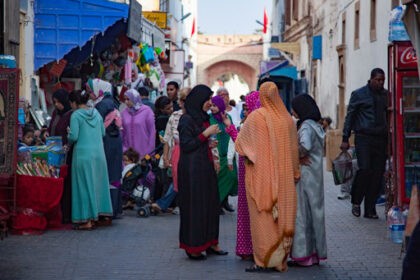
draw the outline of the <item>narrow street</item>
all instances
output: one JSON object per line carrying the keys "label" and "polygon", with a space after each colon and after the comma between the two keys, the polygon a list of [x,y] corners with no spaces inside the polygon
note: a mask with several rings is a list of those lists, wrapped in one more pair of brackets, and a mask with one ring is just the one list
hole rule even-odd
{"label": "narrow street", "polygon": [[387,237],[383,206],[377,207],[380,220],[371,220],[353,217],[350,212],[350,200],[341,201],[337,199],[338,187],[333,184],[331,173],[325,172],[326,216],[329,259],[319,266],[308,268],[290,268],[287,273],[256,274],[243,272],[252,263],[241,261],[234,255],[236,228],[236,213],[221,216],[220,229],[220,245],[229,251],[229,255],[225,257],[210,256],[206,261],[189,261],[183,251],[178,248],[178,232],[179,216],[169,214],[146,218],[137,218],[132,211],[122,219],[116,221],[112,227],[97,229],[91,232],[70,230],[50,231],[38,236],[10,236],[0,242],[0,279],[5,280],[94,279],[211,279],[382,279],[399,279],[401,274],[400,245],[392,243]]}

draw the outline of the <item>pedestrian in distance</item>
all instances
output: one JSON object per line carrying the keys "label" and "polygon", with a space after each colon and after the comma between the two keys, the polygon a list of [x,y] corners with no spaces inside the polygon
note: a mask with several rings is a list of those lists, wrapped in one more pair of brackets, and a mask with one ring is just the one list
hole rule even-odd
{"label": "pedestrian in distance", "polygon": [[361,214],[361,210],[360,205],[364,199],[364,217],[371,219],[378,219],[375,203],[381,189],[382,176],[384,175],[387,152],[388,126],[387,121],[388,91],[384,89],[385,75],[384,71],[379,68],[375,68],[371,72],[368,84],[352,92],[348,107],[344,125],[342,142],[340,149],[346,152],[349,148],[349,144],[348,140],[352,130],[355,132],[355,147],[358,166],[358,170],[352,186],[352,214],[358,218]]}
{"label": "pedestrian in distance", "polygon": [[178,103],[178,97],[179,85],[178,83],[174,81],[169,81],[166,88],[167,93],[167,97],[171,100],[173,106],[173,110],[176,111],[180,110],[181,109]]}
{"label": "pedestrian in distance", "polygon": [[214,168],[211,149],[209,143],[209,137],[220,132],[218,125],[210,125],[209,120],[210,116],[207,113],[211,106],[211,97],[213,93],[211,89],[204,85],[197,85],[192,89],[185,102],[185,112],[180,119],[178,127],[180,144],[180,157],[178,165],[179,206],[180,210],[180,230],[179,234],[180,248],[184,249],[188,257],[193,260],[204,260],[207,256],[202,252],[206,251],[207,255],[211,254],[220,255],[225,255],[228,253],[219,248],[219,216],[220,206],[216,172]]}
{"label": "pedestrian in distance", "polygon": [[321,116],[320,111],[314,99],[309,94],[302,94],[295,97],[292,101],[292,113],[294,117],[298,119],[297,125],[298,133],[299,157],[300,163],[301,177],[296,186],[297,194],[297,209],[296,224],[291,255],[292,261],[287,262],[289,266],[307,266],[318,265],[320,261],[327,259],[327,253],[325,223],[324,189],[323,170],[323,152],[325,132],[323,128],[319,123]]}
{"label": "pedestrian in distance", "polygon": [[287,258],[291,250],[296,218],[296,190],[295,183],[299,180],[300,176],[298,153],[297,131],[293,121],[282,101],[276,84],[272,82],[264,82],[260,88],[260,97],[261,107],[249,115],[240,131],[235,143],[236,151],[247,159],[245,164],[246,188],[250,219],[254,261],[254,265],[246,269],[247,272],[287,271]]}

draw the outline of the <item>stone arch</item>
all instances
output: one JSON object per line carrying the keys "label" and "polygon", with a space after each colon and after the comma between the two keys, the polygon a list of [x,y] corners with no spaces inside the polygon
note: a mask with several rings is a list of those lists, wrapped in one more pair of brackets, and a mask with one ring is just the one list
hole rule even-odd
{"label": "stone arch", "polygon": [[257,84],[257,73],[255,69],[247,64],[239,61],[233,60],[224,60],[215,63],[209,66],[204,70],[206,79],[206,84],[210,85],[219,77],[224,74],[228,73],[232,73],[236,74],[245,80],[251,90],[255,89]]}

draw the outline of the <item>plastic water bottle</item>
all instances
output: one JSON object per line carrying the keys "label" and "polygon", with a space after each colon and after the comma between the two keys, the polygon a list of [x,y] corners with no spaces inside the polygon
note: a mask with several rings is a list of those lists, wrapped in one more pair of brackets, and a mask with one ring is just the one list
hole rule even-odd
{"label": "plastic water bottle", "polygon": [[405,26],[402,20],[402,17],[405,10],[405,6],[398,6],[392,10],[391,13],[391,18],[389,22],[389,29],[388,40],[392,42],[393,41],[409,41],[410,39],[405,28]]}
{"label": "plastic water bottle", "polygon": [[401,208],[397,207],[393,207],[389,210],[387,218],[387,223],[389,227],[391,241],[400,245],[403,241],[405,227],[405,223],[403,215]]}

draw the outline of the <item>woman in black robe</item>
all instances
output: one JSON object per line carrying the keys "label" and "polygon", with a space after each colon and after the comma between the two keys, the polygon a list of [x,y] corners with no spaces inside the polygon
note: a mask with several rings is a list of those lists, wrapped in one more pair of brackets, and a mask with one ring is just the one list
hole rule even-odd
{"label": "woman in black robe", "polygon": [[189,258],[195,260],[205,260],[207,256],[201,253],[205,251],[209,254],[226,255],[227,253],[219,248],[218,244],[219,226],[219,198],[216,172],[215,172],[210,148],[208,138],[213,134],[220,132],[217,125],[210,125],[208,111],[211,105],[211,99],[212,92],[210,88],[204,85],[197,85],[192,89],[185,102],[185,108],[186,112],[181,118],[178,127],[180,142],[180,157],[178,167],[179,200],[180,216],[180,248],[184,249]]}

